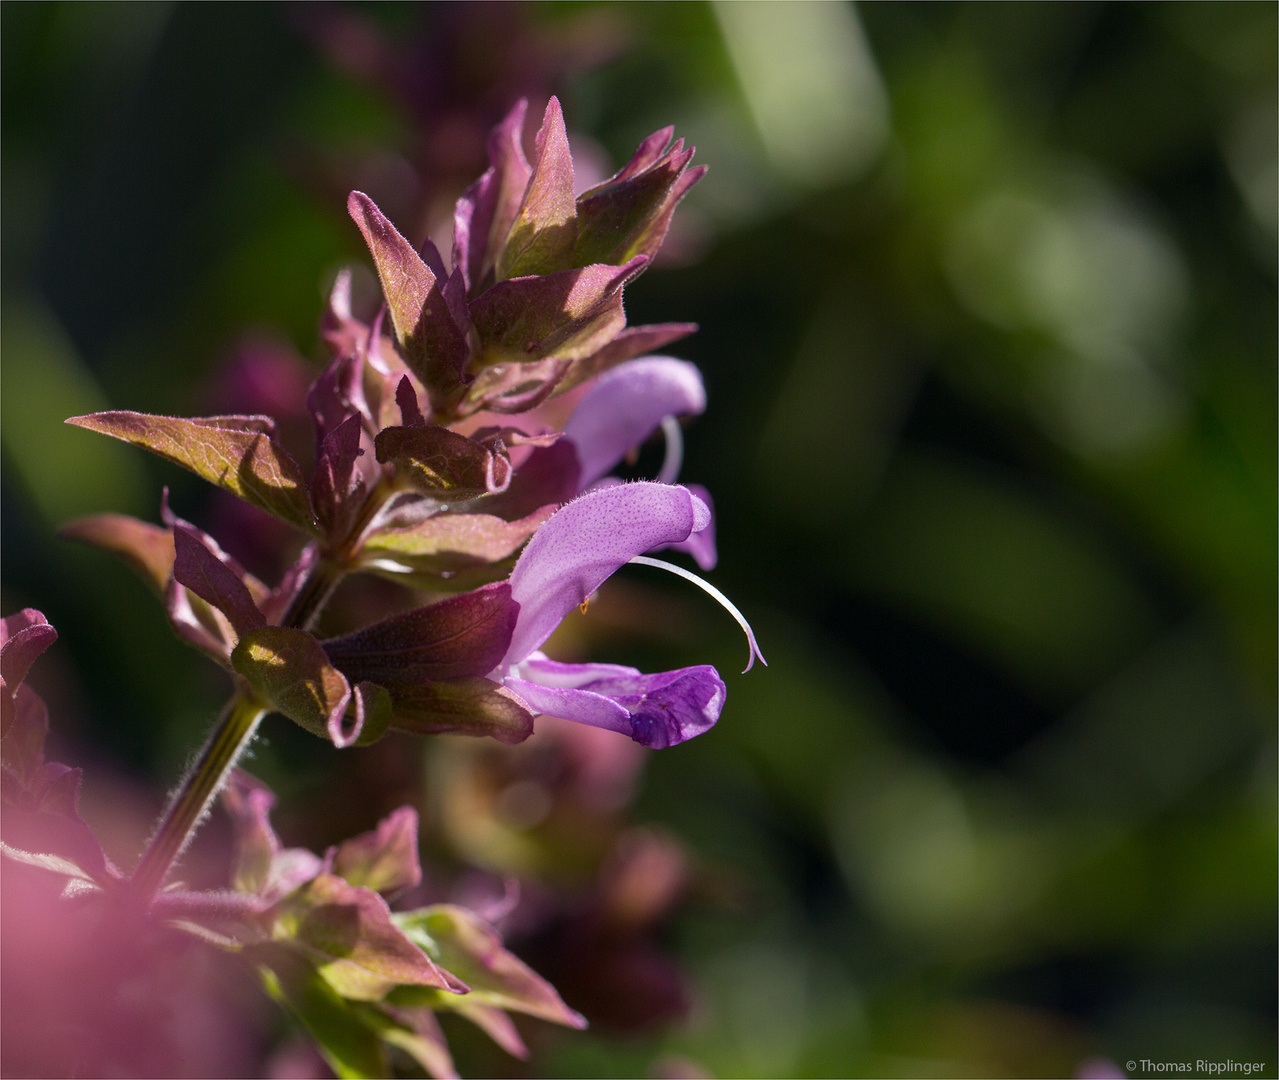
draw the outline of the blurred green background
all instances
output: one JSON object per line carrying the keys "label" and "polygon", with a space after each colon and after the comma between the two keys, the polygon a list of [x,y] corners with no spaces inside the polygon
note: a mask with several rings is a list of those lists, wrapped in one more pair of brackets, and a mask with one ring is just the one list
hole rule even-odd
{"label": "blurred green background", "polygon": [[[1,8],[3,610],[39,606],[63,635],[33,680],[50,701],[60,758],[87,765],[86,816],[145,818],[209,723],[225,690],[219,674],[170,635],[158,607],[124,567],[54,536],[73,515],[113,509],[157,520],[159,485],[169,483],[178,512],[217,529],[202,485],[132,450],[60,424],[66,416],[109,407],[188,415],[208,412],[217,370],[247,334],[288,342],[318,363],[316,320],[336,268],[367,258],[341,204],[350,161],[383,187],[448,158],[448,126],[411,102],[441,98],[487,125],[529,81],[561,94],[575,147],[617,166],[647,132],[672,122],[711,170],[682,206],[666,259],[627,291],[630,322],[697,320],[701,333],[672,348],[704,371],[711,409],[688,429],[685,475],[716,495],[722,563],[711,576],[751,618],[771,667],[727,678],[730,699],[718,728],[685,746],[651,755],[633,819],[670,830],[731,896],[685,907],[666,932],[692,988],[687,1020],[644,1035],[568,1034],[546,1044],[532,1067],[554,1075],[1067,1075],[1132,1059],[1276,1061],[1276,4],[702,3],[362,6],[358,17],[408,44],[423,87],[395,93],[356,77],[362,38],[316,32],[317,8],[269,5],[5,3]],[[653,597],[654,625],[623,619],[588,630],[593,656],[646,666],[711,662],[735,674],[745,646],[711,602],[635,569],[622,582]],[[334,774],[334,754],[276,727],[258,763],[286,798],[314,798]],[[470,176],[417,178],[447,205]]]}

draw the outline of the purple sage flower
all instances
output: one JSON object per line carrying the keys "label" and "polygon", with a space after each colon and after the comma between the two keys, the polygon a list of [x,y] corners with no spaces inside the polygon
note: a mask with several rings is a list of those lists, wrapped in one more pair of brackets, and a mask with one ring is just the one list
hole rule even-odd
{"label": "purple sage flower", "polygon": [[[538,530],[518,560],[510,578],[511,598],[519,606],[511,641],[503,660],[490,676],[520,696],[534,711],[620,732],[649,748],[673,746],[708,730],[718,719],[726,697],[725,685],[713,667],[703,665],[650,675],[621,665],[557,663],[537,651],[568,613],[588,600],[602,582],[623,565],[658,547],[685,542],[711,524],[710,509],[685,487],[651,482],[612,485],[593,490],[561,508]],[[752,661],[759,653],[752,631],[731,606],[748,634]]]}

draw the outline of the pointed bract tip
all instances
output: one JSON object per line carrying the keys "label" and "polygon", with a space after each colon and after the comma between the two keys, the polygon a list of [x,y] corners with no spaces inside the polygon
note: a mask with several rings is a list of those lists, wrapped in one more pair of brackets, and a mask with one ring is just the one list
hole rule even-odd
{"label": "pointed bract tip", "polygon": [[353,219],[359,220],[358,215],[366,211],[369,206],[376,209],[376,205],[370,197],[358,190],[353,190],[348,194],[347,209]]}

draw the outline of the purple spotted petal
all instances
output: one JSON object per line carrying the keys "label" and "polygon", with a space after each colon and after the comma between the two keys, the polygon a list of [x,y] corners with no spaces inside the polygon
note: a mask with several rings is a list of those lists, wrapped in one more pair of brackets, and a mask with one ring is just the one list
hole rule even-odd
{"label": "purple spotted petal", "polygon": [[726,699],[725,685],[712,666],[699,666],[646,675],[633,668],[607,664],[565,664],[538,657],[527,660],[518,668],[527,678],[508,677],[506,684],[539,712],[624,733],[640,744],[655,749],[673,746],[705,732],[716,723]]}
{"label": "purple spotted petal", "polygon": [[706,396],[700,373],[692,363],[668,357],[651,356],[628,361],[603,374],[580,401],[565,427],[565,435],[575,445],[582,468],[580,482],[584,488],[620,462],[631,448],[642,442],[658,427],[665,416],[699,414],[706,409]]}
{"label": "purple spotted petal", "polygon": [[692,556],[702,571],[711,571],[716,565],[718,560],[716,542],[716,533],[714,517],[714,505],[709,491],[702,485],[690,484],[686,487],[696,497],[702,500],[711,511],[711,520],[707,527],[690,535],[686,541],[663,546],[673,550],[684,552]]}
{"label": "purple spotted petal", "polygon": [[515,664],[541,646],[568,613],[588,599],[602,582],[633,557],[665,544],[680,543],[710,524],[710,510],[684,487],[648,482],[609,486],[586,494],[561,508],[538,530],[518,560],[510,578],[511,596],[520,608],[512,640],[502,664]]}

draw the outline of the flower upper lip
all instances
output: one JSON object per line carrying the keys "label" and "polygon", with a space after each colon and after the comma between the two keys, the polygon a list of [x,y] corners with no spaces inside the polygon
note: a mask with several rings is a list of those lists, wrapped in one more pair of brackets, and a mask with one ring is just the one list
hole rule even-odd
{"label": "flower upper lip", "polygon": [[641,442],[658,427],[666,416],[697,415],[706,409],[706,396],[700,372],[689,362],[665,356],[647,356],[619,365],[599,377],[580,401],[564,428],[564,435],[574,443],[581,467],[580,484],[585,489],[620,461],[629,449]]}
{"label": "flower upper lip", "polygon": [[601,583],[631,558],[664,544],[681,542],[710,524],[710,509],[683,487],[645,481],[596,489],[567,504],[548,519],[526,546],[510,576],[512,599],[520,605],[520,613],[502,666],[518,663],[542,645],[566,615],[590,597]]}

